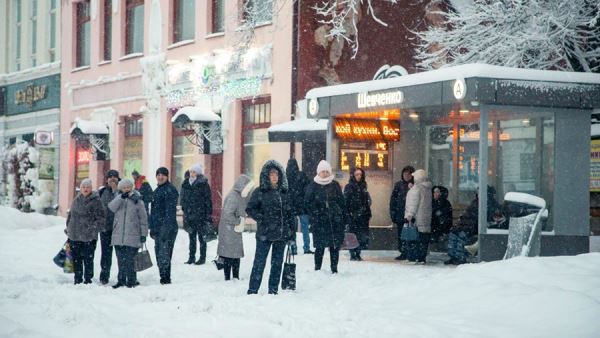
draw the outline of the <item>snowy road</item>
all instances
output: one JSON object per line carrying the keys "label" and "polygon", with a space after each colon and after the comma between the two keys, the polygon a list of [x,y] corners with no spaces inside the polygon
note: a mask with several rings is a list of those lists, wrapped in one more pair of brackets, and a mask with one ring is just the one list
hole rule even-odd
{"label": "snowy road", "polygon": [[[600,253],[569,257],[518,259],[505,262],[466,265],[455,268],[441,265],[425,266],[407,266],[378,258],[368,262],[349,262],[347,253],[342,255],[339,275],[331,275],[329,270],[313,272],[312,256],[298,256],[298,290],[273,296],[265,294],[267,270],[259,296],[246,296],[254,245],[253,234],[244,234],[247,257],[242,260],[240,281],[225,282],[213,265],[191,266],[182,264],[187,258],[187,234],[181,230],[175,248],[172,285],[160,286],[156,267],[138,274],[141,286],[134,289],[114,289],[97,284],[99,253],[97,249],[95,284],[74,286],[71,275],[63,274],[51,261],[64,240],[64,219],[37,215],[21,215],[12,209],[0,208],[0,337],[181,337],[513,337],[600,337]],[[217,241],[209,243],[209,258],[214,256]],[[111,282],[116,282],[116,259],[114,259]],[[323,266],[328,266],[328,253]]]}

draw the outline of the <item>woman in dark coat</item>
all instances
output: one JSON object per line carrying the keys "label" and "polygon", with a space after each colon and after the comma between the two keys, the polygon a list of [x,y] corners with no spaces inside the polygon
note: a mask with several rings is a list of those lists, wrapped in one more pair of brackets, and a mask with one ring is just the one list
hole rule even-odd
{"label": "woman in dark coat", "polygon": [[331,268],[332,273],[338,273],[337,267],[339,258],[339,251],[344,238],[345,225],[348,224],[347,211],[344,196],[338,182],[334,180],[331,165],[326,161],[322,160],[318,165],[317,170],[317,174],[307,188],[305,195],[305,206],[310,218],[310,222],[313,235],[313,241],[315,248],[315,270],[321,269],[325,248],[328,247],[330,252]]}
{"label": "woman in dark coat", "polygon": [[370,207],[371,203],[371,198],[367,189],[366,174],[362,168],[356,168],[351,170],[349,183],[344,187],[344,195],[348,214],[350,218],[349,231],[357,236],[360,245],[358,248],[350,250],[351,260],[362,260],[360,254],[362,249],[367,249],[369,237],[369,221],[372,216]]}
{"label": "woman in dark coat", "polygon": [[397,227],[398,249],[401,254],[394,259],[400,260],[406,260],[408,256],[406,256],[408,249],[406,242],[401,240],[401,232],[404,222],[404,217],[407,193],[414,184],[414,180],[412,174],[416,170],[411,166],[407,166],[402,169],[401,178],[397,183],[396,181],[390,200],[390,204],[389,208],[392,221]]}
{"label": "woman in dark coat", "polygon": [[105,226],[106,211],[97,193],[92,191],[92,183],[90,179],[84,179],[80,185],[80,193],[76,196],[71,205],[67,219],[67,227],[66,232],[68,237],[72,252],[74,268],[74,284],[78,284],[82,283],[88,284],[92,283],[93,274],[94,252],[96,248],[98,234]]}
{"label": "woman in dark coat", "polygon": [[[206,263],[206,242],[204,238],[208,230],[208,227],[211,221],[212,209],[211,190],[207,179],[203,174],[202,166],[196,164],[189,169],[190,177],[182,182],[181,206],[184,216],[185,225],[189,235],[189,258],[186,264],[193,264],[200,265]],[[195,261],[195,255],[197,244],[197,239],[200,247],[200,253],[198,261]]]}
{"label": "woman in dark coat", "polygon": [[432,224],[431,222],[432,231],[431,242],[438,242],[441,236],[449,233],[449,231],[452,226],[452,206],[448,199],[448,189],[442,186],[435,186],[433,189],[432,216]]}
{"label": "woman in dark coat", "polygon": [[288,193],[288,182],[283,167],[277,161],[269,160],[263,165],[260,175],[260,183],[259,188],[254,190],[246,209],[246,213],[257,222],[256,245],[256,250],[247,294],[258,294],[268,254],[272,246],[271,259],[271,266],[268,289],[269,294],[277,294],[280,280],[285,248],[287,243],[295,239],[295,224],[290,197]]}

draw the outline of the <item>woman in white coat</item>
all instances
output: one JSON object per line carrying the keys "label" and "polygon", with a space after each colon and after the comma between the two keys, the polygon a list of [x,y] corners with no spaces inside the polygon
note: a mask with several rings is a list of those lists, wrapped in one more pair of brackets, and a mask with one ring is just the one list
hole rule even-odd
{"label": "woman in white coat", "polygon": [[415,224],[418,230],[418,241],[409,242],[409,249],[408,260],[410,261],[425,264],[431,233],[432,205],[432,183],[428,180],[427,171],[420,169],[415,171],[412,175],[414,179],[414,185],[409,191],[406,198],[405,217],[405,222],[410,222]]}

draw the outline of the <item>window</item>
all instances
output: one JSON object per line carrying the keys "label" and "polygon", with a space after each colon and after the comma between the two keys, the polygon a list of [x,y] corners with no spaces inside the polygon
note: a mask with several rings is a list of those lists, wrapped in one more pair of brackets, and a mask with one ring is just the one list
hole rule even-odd
{"label": "window", "polygon": [[272,21],[273,9],[273,0],[246,0],[244,4],[244,8],[243,19],[251,25],[257,25],[270,22]]}
{"label": "window", "polygon": [[225,10],[225,0],[212,0],[212,24],[211,33],[217,33],[224,32],[225,28],[224,16]]}
{"label": "window", "polygon": [[126,137],[135,136],[142,136],[143,134],[143,121],[140,117],[136,119],[131,119],[126,122]]}
{"label": "window", "polygon": [[102,56],[105,61],[111,60],[112,46],[112,0],[104,0],[103,13],[103,26],[102,43],[103,49],[102,47],[103,52]]}
{"label": "window", "polygon": [[16,18],[15,43],[16,54],[15,55],[15,70],[18,71],[21,69],[21,44],[22,22],[22,0],[16,0],[15,7],[16,12],[15,14]]}
{"label": "window", "polygon": [[255,182],[259,182],[259,177],[262,166],[271,156],[267,130],[271,123],[271,107],[270,98],[266,97],[242,102],[243,110],[242,143],[242,172],[253,178]]}
{"label": "window", "polygon": [[143,149],[143,119],[139,117],[134,117],[126,120],[125,129],[125,139],[123,153],[123,163],[124,175],[129,176],[135,169],[140,173],[142,169]]}
{"label": "window", "polygon": [[177,42],[194,39],[195,33],[195,0],[174,0],[174,15],[173,22],[174,20],[173,42]]}
{"label": "window", "polygon": [[57,0],[50,0],[50,20],[49,25],[50,23],[49,35],[50,33],[49,42],[49,58],[50,62],[54,62],[56,59],[56,36],[57,14]]}
{"label": "window", "polygon": [[76,48],[76,67],[88,66],[90,63],[90,5],[89,1],[83,1],[76,4],[76,31],[77,41],[75,42]]}
{"label": "window", "polygon": [[32,67],[36,67],[37,39],[37,10],[38,0],[31,0],[31,14],[30,18],[31,22],[31,63]]}
{"label": "window", "polygon": [[139,53],[143,53],[144,25],[144,0],[126,0],[126,40],[125,48],[126,54]]}

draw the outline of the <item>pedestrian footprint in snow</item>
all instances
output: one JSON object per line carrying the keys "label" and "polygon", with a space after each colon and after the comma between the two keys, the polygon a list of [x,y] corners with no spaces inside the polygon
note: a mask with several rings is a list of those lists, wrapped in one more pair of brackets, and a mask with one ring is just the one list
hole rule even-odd
{"label": "pedestrian footprint in snow", "polygon": [[318,165],[317,170],[317,174],[307,188],[304,199],[306,208],[309,214],[311,228],[313,235],[313,242],[316,249],[314,259],[316,271],[321,269],[325,248],[329,247],[331,272],[336,274],[338,270],[339,252],[344,239],[345,228],[349,223],[345,201],[340,185],[334,178],[331,165],[326,161],[322,160]]}
{"label": "pedestrian footprint in snow", "polygon": [[288,191],[288,183],[282,165],[273,160],[269,160],[263,165],[260,175],[260,185],[252,194],[246,209],[247,214],[257,222],[256,249],[249,285],[248,294],[258,294],[269,251],[271,251],[271,267],[268,286],[269,294],[277,294],[282,271],[282,267],[284,256],[284,251],[287,244],[295,239],[295,223]]}
{"label": "pedestrian footprint in snow", "polygon": [[241,175],[236,180],[232,189],[225,198],[223,206],[218,231],[219,232],[217,253],[219,262],[224,265],[224,274],[225,280],[230,280],[233,272],[233,279],[239,279],[240,260],[244,255],[242,233],[244,229],[247,204],[255,185],[251,178],[245,175]]}
{"label": "pedestrian footprint in snow", "polygon": [[71,248],[74,267],[74,284],[78,284],[82,283],[91,284],[94,273],[94,252],[96,248],[99,230],[104,229],[106,213],[101,201],[97,192],[92,192],[92,183],[90,179],[84,179],[80,185],[80,191],[73,201],[67,219],[67,234]]}
{"label": "pedestrian footprint in snow", "polygon": [[121,194],[116,197],[109,203],[108,207],[115,215],[111,243],[115,248],[117,257],[118,269],[118,282],[112,288],[117,288],[124,286],[131,288],[139,285],[136,274],[134,263],[135,256],[138,250],[146,240],[148,229],[148,224],[146,211],[142,197],[139,192],[133,189],[134,183],[128,179],[124,179],[119,182],[118,187]]}

